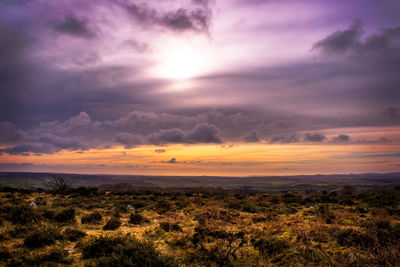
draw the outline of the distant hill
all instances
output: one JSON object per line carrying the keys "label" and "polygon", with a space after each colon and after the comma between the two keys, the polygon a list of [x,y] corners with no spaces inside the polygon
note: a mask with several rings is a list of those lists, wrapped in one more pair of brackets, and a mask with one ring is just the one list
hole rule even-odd
{"label": "distant hill", "polygon": [[[35,187],[44,187],[45,183],[54,175],[61,176],[70,183],[73,187],[86,186],[98,186],[123,184],[125,188],[136,187],[181,188],[208,188],[237,189],[246,189],[260,191],[299,190],[303,191],[330,190],[345,186],[351,186],[363,189],[374,189],[400,185],[400,173],[374,174],[376,173],[357,174],[308,175],[286,176],[241,177],[197,176],[153,176],[131,175],[97,175],[75,174],[32,173],[28,172],[0,172],[0,183],[2,186]],[[118,187],[124,187],[120,185]]]}

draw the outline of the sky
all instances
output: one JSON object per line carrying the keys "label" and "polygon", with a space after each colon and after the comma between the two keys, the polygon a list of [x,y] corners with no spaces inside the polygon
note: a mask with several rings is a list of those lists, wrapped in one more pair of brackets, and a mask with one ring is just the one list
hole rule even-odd
{"label": "sky", "polygon": [[396,0],[334,0],[330,1],[310,0],[172,0],[155,1],[115,0],[2,0],[0,4],[0,171],[25,171],[112,174],[177,175],[216,175],[231,176],[390,172],[400,172],[400,2]]}

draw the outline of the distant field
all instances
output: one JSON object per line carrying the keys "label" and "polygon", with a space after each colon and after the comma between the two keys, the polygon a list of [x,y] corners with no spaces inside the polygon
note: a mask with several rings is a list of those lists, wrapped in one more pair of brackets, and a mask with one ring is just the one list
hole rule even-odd
{"label": "distant field", "polygon": [[227,177],[205,176],[145,176],[95,175],[71,174],[31,173],[0,173],[0,184],[4,186],[31,187],[44,187],[47,181],[54,175],[62,177],[70,183],[73,187],[86,186],[115,185],[121,183],[127,183],[134,187],[186,188],[194,188],[198,187],[209,188],[221,188],[233,190],[244,188],[250,190],[269,192],[285,190],[315,191],[316,190],[331,190],[345,186],[351,186],[362,189],[372,189],[396,186],[400,184],[400,173],[376,174],[358,174],[336,175],[285,176],[257,177]]}
{"label": "distant field", "polygon": [[342,187],[347,185],[362,189],[372,189],[396,186],[400,184],[400,173],[376,174],[358,174],[336,175],[283,176],[259,177],[228,177],[206,176],[145,176],[95,175],[71,174],[31,173],[0,173],[0,184],[4,186],[31,187],[43,187],[52,176],[56,175],[62,177],[70,183],[73,187],[86,186],[115,185],[121,183],[126,183],[134,187],[184,188],[220,188],[230,190],[238,190],[244,189],[263,192],[272,192],[286,190],[312,191],[325,190],[331,190]]}

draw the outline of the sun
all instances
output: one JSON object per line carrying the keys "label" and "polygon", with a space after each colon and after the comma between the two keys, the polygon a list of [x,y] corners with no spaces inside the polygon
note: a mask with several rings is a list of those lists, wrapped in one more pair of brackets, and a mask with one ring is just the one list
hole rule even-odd
{"label": "sun", "polygon": [[155,67],[155,75],[163,78],[177,80],[185,80],[202,75],[209,71],[215,63],[213,59],[213,52],[208,45],[190,42],[180,41],[176,41],[165,45],[161,52],[157,55],[159,64]]}
{"label": "sun", "polygon": [[175,79],[188,79],[200,74],[203,70],[206,64],[204,56],[199,50],[196,50],[188,46],[179,46],[170,51],[166,51],[160,67],[160,74],[166,78]]}

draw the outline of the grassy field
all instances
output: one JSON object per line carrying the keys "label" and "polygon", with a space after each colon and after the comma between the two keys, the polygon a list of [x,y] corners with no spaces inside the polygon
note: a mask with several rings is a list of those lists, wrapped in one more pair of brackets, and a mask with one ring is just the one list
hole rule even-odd
{"label": "grassy field", "polygon": [[400,188],[390,188],[383,191],[361,191],[348,186],[338,190],[318,192],[312,194],[289,192],[262,194],[222,191],[200,194],[182,190],[177,193],[165,193],[161,190],[136,190],[122,193],[98,192],[97,188],[65,188],[61,191],[27,190],[3,187],[0,194],[0,265],[7,266],[205,266],[395,266],[400,264]]}

